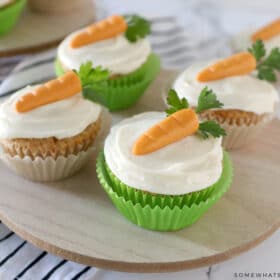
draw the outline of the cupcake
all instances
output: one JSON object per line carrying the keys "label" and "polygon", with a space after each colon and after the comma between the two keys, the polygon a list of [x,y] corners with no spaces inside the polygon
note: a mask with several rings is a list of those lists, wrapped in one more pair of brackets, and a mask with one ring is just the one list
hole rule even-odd
{"label": "cupcake", "polygon": [[[87,27],[71,34],[59,45],[58,50],[56,64],[56,72],[58,76],[68,70],[75,69],[77,72],[84,63],[109,73],[102,83],[93,83],[87,93],[87,97],[106,106],[112,111],[128,108],[136,102],[160,70],[160,65],[159,58],[151,52],[151,47],[149,42],[146,37],[150,32],[150,23],[145,19],[136,15],[123,16],[115,15]],[[93,73],[98,78],[98,74]]]}
{"label": "cupcake", "polygon": [[[265,126],[274,118],[279,99],[276,89],[268,82],[260,79],[251,74],[255,71],[258,70],[261,62],[258,58],[259,49],[255,47],[252,53],[244,52],[236,54],[228,58],[216,61],[199,62],[192,65],[179,75],[173,85],[180,98],[187,98],[191,106],[197,108],[198,104],[197,99],[202,89],[211,88],[215,93],[223,105],[223,108],[209,109],[201,113],[202,117],[208,120],[213,120],[219,123],[225,129],[227,136],[223,139],[224,148],[229,149],[240,148],[253,140],[261,130]],[[263,73],[262,69],[263,79],[268,73],[265,72],[268,68]]]}
{"label": "cupcake", "polygon": [[[230,186],[232,174],[231,163],[228,154],[224,152],[221,144],[224,133],[223,129],[215,122],[200,122],[197,113],[192,109],[188,107],[188,102],[184,99],[180,100],[175,91],[171,90],[168,99],[170,106],[167,112],[168,116],[163,112],[145,112],[122,121],[112,128],[105,141],[104,152],[100,153],[97,162],[97,174],[101,184],[118,210],[128,219],[135,224],[151,230],[168,231],[178,230],[194,223],[223,195]],[[202,96],[200,102],[202,107],[211,106],[206,98]],[[214,93],[210,95],[215,99]]]}
{"label": "cupcake", "polygon": [[97,135],[100,129],[100,124],[101,106],[92,102],[85,100],[81,94],[82,89],[80,81],[78,77],[74,72],[70,71],[58,79],[50,81],[42,85],[28,86],[18,91],[0,105],[0,143],[1,151],[0,156],[3,162],[18,174],[35,181],[52,181],[61,179],[70,176],[79,170],[86,162],[94,150],[94,143]]}
{"label": "cupcake", "polygon": [[[267,80],[271,82],[275,82],[280,79],[280,23],[280,19],[278,19],[256,31],[248,32],[244,32],[238,36],[233,40],[233,47],[237,50],[248,50],[253,53],[257,60],[258,64],[256,75],[261,79]],[[275,86],[279,87],[279,81]]]}
{"label": "cupcake", "polygon": [[263,41],[268,52],[269,52],[274,48],[279,48],[280,46],[280,18],[279,18],[257,30],[254,29],[246,31],[243,32],[234,38],[233,42],[233,46],[235,50],[241,51],[246,50],[250,47],[252,43],[256,42],[257,40],[261,40]]}
{"label": "cupcake", "polygon": [[15,25],[25,5],[26,1],[27,0],[0,0],[0,36],[4,35],[11,31],[11,30]]}

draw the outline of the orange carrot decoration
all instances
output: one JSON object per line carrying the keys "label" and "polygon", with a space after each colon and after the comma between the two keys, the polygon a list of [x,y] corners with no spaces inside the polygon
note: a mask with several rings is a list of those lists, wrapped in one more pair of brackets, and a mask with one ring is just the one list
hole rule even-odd
{"label": "orange carrot decoration", "polygon": [[198,73],[197,78],[198,81],[203,82],[217,80],[232,76],[248,74],[256,69],[256,59],[251,53],[247,52],[242,52],[231,56],[225,59],[221,60],[214,64],[209,66]]}
{"label": "orange carrot decoration", "polygon": [[132,151],[134,155],[142,155],[153,152],[157,150],[170,144],[180,140],[187,136],[194,134],[198,130],[199,126],[199,121],[197,115],[195,111],[191,109],[181,109],[171,115],[152,127],[139,137],[134,144]]}
{"label": "orange carrot decoration", "polygon": [[16,111],[20,113],[26,112],[47,104],[59,101],[70,97],[82,91],[81,83],[79,77],[72,71],[70,71],[65,74],[59,78],[50,81],[42,85],[37,88],[32,92],[28,93],[20,98],[16,103],[15,106]]}
{"label": "orange carrot decoration", "polygon": [[86,28],[86,30],[79,33],[73,38],[70,44],[71,48],[77,48],[96,42],[112,38],[126,31],[127,29],[127,24],[123,16],[115,15],[96,23],[91,25]]}
{"label": "orange carrot decoration", "polygon": [[251,36],[251,40],[254,42],[257,40],[264,40],[262,41],[268,40],[279,34],[280,34],[280,18],[262,28],[256,32]]}

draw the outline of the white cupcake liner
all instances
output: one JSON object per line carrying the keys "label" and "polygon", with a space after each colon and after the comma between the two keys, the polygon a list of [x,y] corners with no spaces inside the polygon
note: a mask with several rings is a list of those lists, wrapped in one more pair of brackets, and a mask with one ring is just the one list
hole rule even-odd
{"label": "white cupcake liner", "polygon": [[246,125],[238,125],[230,124],[226,123],[220,124],[225,130],[226,131],[226,135],[223,139],[223,147],[227,150],[239,149],[240,148],[250,143],[256,139],[266,125],[271,122],[275,115],[273,114],[267,114],[263,119],[256,124]]}
{"label": "white cupcake liner", "polygon": [[34,160],[28,156],[21,158],[18,156],[11,157],[13,156],[3,152],[0,155],[1,160],[13,171],[19,175],[33,181],[38,181],[42,182],[49,181],[55,181],[60,180],[73,175],[81,169],[92,155],[96,147],[90,147],[87,151],[83,151],[75,155],[73,154],[66,157],[60,156],[56,159],[49,156],[44,159],[40,157],[36,157]]}
{"label": "white cupcake liner", "polygon": [[67,156],[58,156],[56,160],[50,156],[45,158],[37,157],[34,159],[28,156],[22,158],[19,156],[12,156],[1,149],[0,152],[0,158],[12,171],[21,176],[33,181],[38,181],[42,182],[51,181],[55,181],[60,180],[73,175],[81,169],[87,162],[91,157],[95,157],[102,148],[104,140],[108,132],[110,127],[111,119],[110,115],[106,109],[102,109],[101,118],[101,128],[94,142],[94,145],[85,151],[82,151],[77,154],[71,154]]}

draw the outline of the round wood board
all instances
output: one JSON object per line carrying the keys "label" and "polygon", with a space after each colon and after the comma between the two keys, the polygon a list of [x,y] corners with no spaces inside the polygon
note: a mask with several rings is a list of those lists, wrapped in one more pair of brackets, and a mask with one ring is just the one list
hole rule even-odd
{"label": "round wood board", "polygon": [[0,57],[10,56],[35,52],[40,51],[56,46],[66,35],[94,21],[93,6],[92,9],[83,10],[82,12],[77,12],[73,14],[44,14],[31,12],[27,7],[16,26],[9,34],[0,38]]}
{"label": "round wood board", "polygon": [[[118,213],[97,181],[95,171],[95,163],[93,159],[78,175],[63,181],[52,183],[33,183],[15,175],[0,163],[0,219],[19,235],[42,249],[67,259],[89,265],[115,270],[133,272],[166,272],[199,267],[213,264],[228,259],[257,245],[275,231],[280,225],[280,206],[279,202],[280,192],[280,174],[279,170],[280,160],[280,120],[275,120],[265,131],[262,138],[242,150],[230,152],[234,166],[234,179],[230,190],[195,224],[186,229],[175,232],[155,232],[143,229],[132,224]],[[133,109],[112,115],[115,122],[132,114],[147,110],[164,108],[160,96],[160,85],[174,74],[165,70]]]}

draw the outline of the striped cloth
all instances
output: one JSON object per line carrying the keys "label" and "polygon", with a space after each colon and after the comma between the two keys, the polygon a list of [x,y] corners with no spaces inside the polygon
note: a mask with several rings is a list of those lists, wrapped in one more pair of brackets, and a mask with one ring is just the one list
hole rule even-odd
{"label": "striped cloth", "polygon": [[[42,251],[22,239],[12,232],[4,225],[0,221],[0,279],[31,279],[53,279],[110,279],[108,272],[95,268],[85,266],[65,260]],[[150,38],[154,52],[158,54],[161,58],[163,67],[181,69],[196,60],[201,59],[207,59],[228,54],[230,50],[225,41],[217,40],[217,38],[204,36],[199,38],[190,31],[191,29],[184,28],[177,22],[175,17],[151,18],[152,26],[152,33]],[[22,56],[0,59],[0,91],[1,100],[3,100],[15,91],[29,84],[34,84],[41,83],[54,77],[54,68],[53,64],[56,54],[55,49],[35,55],[22,57]],[[183,274],[178,274],[176,279],[184,279]],[[161,279],[169,279],[167,274],[166,277],[161,275]],[[121,275],[119,279],[124,279],[122,273]],[[216,36],[221,36],[216,32]],[[155,277],[152,279],[159,279]]]}

